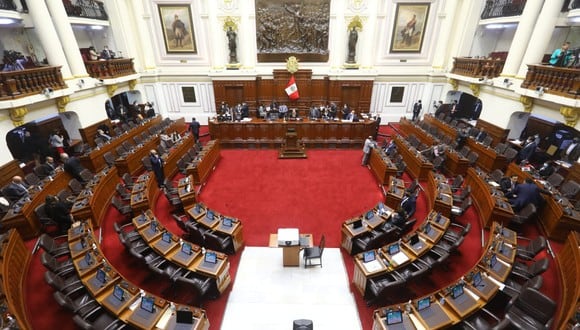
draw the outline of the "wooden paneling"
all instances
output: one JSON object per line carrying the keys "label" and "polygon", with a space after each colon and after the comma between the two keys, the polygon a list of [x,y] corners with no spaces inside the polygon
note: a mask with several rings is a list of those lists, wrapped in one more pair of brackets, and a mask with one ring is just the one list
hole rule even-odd
{"label": "wooden paneling", "polygon": [[112,130],[113,126],[109,119],[105,119],[91,125],[83,128],[79,128],[79,132],[82,138],[85,143],[89,144],[89,146],[94,147],[96,146],[94,139],[95,137],[99,126],[104,125],[108,126],[111,130],[110,134],[112,135],[113,137],[114,133]]}
{"label": "wooden paneling", "polygon": [[5,164],[0,167],[0,173],[3,173],[0,177],[0,187],[3,187],[8,184],[12,181],[12,177],[17,175],[23,177],[24,177],[24,173],[22,169],[19,165],[19,161],[13,160]]}
{"label": "wooden paneling", "polygon": [[3,242],[2,255],[2,266],[1,271],[3,292],[8,303],[8,308],[7,312],[13,315],[19,328],[22,329],[32,329],[28,319],[24,301],[25,295],[23,291],[25,278],[30,264],[31,254],[25,245],[23,240],[16,230],[10,230],[7,242]]}
{"label": "wooden paneling", "polygon": [[492,145],[496,145],[498,143],[506,141],[510,131],[509,129],[504,129],[502,128],[485,121],[481,119],[478,119],[477,122],[476,127],[485,131],[491,136],[493,137],[493,140]]}
{"label": "wooden paneling", "polygon": [[273,79],[266,79],[262,77],[258,77],[254,80],[233,81],[229,80],[213,80],[216,105],[218,109],[223,100],[231,106],[243,102],[247,102],[250,108],[250,114],[255,115],[258,104],[268,105],[273,101],[286,104],[291,108],[296,108],[302,117],[307,116],[310,106],[320,106],[332,102],[339,106],[345,103],[348,104],[358,112],[369,112],[373,85],[373,81],[345,80],[331,80],[327,77],[312,79],[312,70],[300,70],[293,74],[301,97],[295,101],[291,101],[286,94],[285,89],[292,75],[286,70],[273,70]]}
{"label": "wooden paneling", "polygon": [[568,236],[562,249],[556,258],[558,265],[560,284],[562,295],[561,300],[561,304],[558,315],[555,319],[558,323],[557,329],[565,329],[567,324],[575,315],[580,297],[580,233],[572,231]]}

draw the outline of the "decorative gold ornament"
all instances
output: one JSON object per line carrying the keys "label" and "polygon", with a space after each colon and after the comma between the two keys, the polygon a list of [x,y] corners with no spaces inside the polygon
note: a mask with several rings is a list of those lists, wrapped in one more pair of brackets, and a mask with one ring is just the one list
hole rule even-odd
{"label": "decorative gold ornament", "polygon": [[109,97],[113,97],[118,87],[118,85],[116,84],[110,84],[112,85],[107,85],[107,92]]}
{"label": "decorative gold ornament", "polygon": [[449,77],[448,82],[452,87],[453,90],[457,91],[458,89],[458,87],[459,83],[457,79],[450,78]]}
{"label": "decorative gold ornament", "polygon": [[354,27],[358,32],[362,31],[362,29],[363,27],[361,18],[358,15],[353,17],[348,26],[348,30],[350,31]]}
{"label": "decorative gold ornament", "polygon": [[479,97],[480,93],[480,85],[478,84],[471,83],[469,86],[470,89],[475,97]]}
{"label": "decorative gold ornament", "polygon": [[56,103],[58,110],[59,113],[63,113],[67,110],[65,109],[67,104],[70,103],[70,97],[68,96],[63,96],[56,99]]}
{"label": "decorative gold ornament", "polygon": [[13,108],[9,110],[11,120],[12,120],[14,126],[16,127],[20,126],[24,124],[24,118],[27,113],[28,113],[28,109],[25,107],[16,107],[18,108]]}
{"label": "decorative gold ornament", "polygon": [[533,102],[533,98],[526,96],[522,95],[521,97],[520,95],[520,103],[522,103],[525,112],[530,113],[532,112]]}
{"label": "decorative gold ornament", "polygon": [[286,65],[287,71],[293,74],[299,70],[299,66],[298,59],[294,56],[290,56],[290,57],[286,59]]}
{"label": "decorative gold ornament", "polygon": [[239,18],[228,16],[224,18],[224,22],[223,29],[224,31],[228,31],[231,27],[232,30],[237,32],[238,28],[238,24]]}
{"label": "decorative gold ornament", "polygon": [[566,125],[573,127],[575,127],[578,120],[578,112],[580,108],[576,108],[564,106],[560,107],[560,112],[563,117],[564,117]]}
{"label": "decorative gold ornament", "polygon": [[130,90],[134,90],[137,84],[137,80],[135,79],[133,79],[128,81],[128,85]]}

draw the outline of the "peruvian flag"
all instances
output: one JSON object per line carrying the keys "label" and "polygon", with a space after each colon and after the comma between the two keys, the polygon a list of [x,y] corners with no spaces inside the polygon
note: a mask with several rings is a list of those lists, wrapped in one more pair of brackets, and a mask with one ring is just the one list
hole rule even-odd
{"label": "peruvian flag", "polygon": [[299,98],[299,94],[297,86],[295,80],[294,76],[292,75],[288,83],[287,84],[287,88],[286,86],[285,91],[290,99],[292,100],[296,100]]}

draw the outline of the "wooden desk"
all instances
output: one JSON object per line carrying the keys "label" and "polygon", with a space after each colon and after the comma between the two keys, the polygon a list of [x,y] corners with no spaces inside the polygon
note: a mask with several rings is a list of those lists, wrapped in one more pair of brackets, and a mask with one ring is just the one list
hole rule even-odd
{"label": "wooden desk", "polygon": [[68,187],[68,181],[73,178],[68,173],[60,171],[54,176],[53,180],[45,180],[41,190],[37,188],[30,188],[30,201],[25,202],[17,213],[14,208],[11,208],[2,220],[2,226],[4,230],[15,228],[20,234],[24,240],[29,240],[40,234],[40,223],[34,211],[36,207],[44,203],[46,195],[57,195],[59,191]]}
{"label": "wooden desk", "polygon": [[371,170],[375,176],[379,184],[379,185],[383,185],[388,184],[390,177],[396,177],[397,169],[395,165],[384,152],[382,149],[378,149],[374,148],[371,151],[369,163]]}
{"label": "wooden desk", "polygon": [[[350,219],[344,222],[341,227],[341,246],[351,255],[353,251],[353,240],[357,237],[365,234],[369,232],[376,227],[384,223],[390,216],[394,211],[393,209],[385,205],[380,214],[376,207],[371,210],[375,213],[372,219],[368,219],[363,216],[361,217]],[[362,226],[357,228],[353,228],[353,223],[359,220],[363,221],[362,222]]]}
{"label": "wooden desk", "polygon": [[507,161],[504,155],[498,154],[494,149],[477,142],[471,137],[469,137],[466,142],[466,144],[471,150],[476,152],[479,156],[477,161],[477,165],[487,172],[491,172],[496,169],[504,169],[507,164]]}
{"label": "wooden desk", "polygon": [[159,136],[154,136],[149,140],[145,142],[142,146],[134,146],[133,152],[129,153],[125,156],[119,156],[115,161],[115,165],[117,168],[119,175],[121,176],[126,173],[128,173],[133,176],[144,171],[144,166],[142,162],[142,158],[148,156],[151,149],[155,149],[159,146],[160,140]]}
{"label": "wooden desk", "polygon": [[395,210],[397,210],[398,209],[405,194],[405,189],[395,185],[396,186],[390,186],[386,192],[385,200],[385,204],[389,207]]}
{"label": "wooden desk", "polygon": [[109,205],[111,199],[114,194],[116,185],[119,181],[116,167],[102,169],[102,172],[97,173],[93,179],[87,184],[86,189],[91,191],[90,195],[85,197],[80,194],[70,210],[75,220],[80,220],[91,219],[93,227],[99,227],[108,209],[105,205]]}
{"label": "wooden desk", "polygon": [[555,318],[558,330],[566,327],[564,325],[576,315],[578,308],[578,300],[580,296],[580,234],[577,232],[570,232],[565,242],[563,247],[556,257],[558,265],[559,280],[561,285],[561,301],[558,313]]}
{"label": "wooden desk", "polygon": [[459,153],[452,149],[447,149],[445,156],[445,161],[444,166],[445,172],[449,175],[454,177],[458,175],[462,175],[465,176],[468,168],[469,164],[468,160]]}
{"label": "wooden desk", "polygon": [[164,173],[166,178],[172,178],[178,171],[177,163],[180,158],[190,149],[194,146],[194,139],[193,135],[188,133],[180,140],[170,149],[168,154],[164,155]]}
{"label": "wooden desk", "polygon": [[193,176],[189,175],[179,180],[177,190],[178,188],[178,196],[182,203],[184,209],[186,210],[191,208],[196,202],[196,193],[193,181]]}
{"label": "wooden desk", "polygon": [[[560,202],[549,196],[544,196],[546,201],[545,205],[538,210],[538,220],[543,230],[549,238],[562,242],[566,239],[568,234],[573,231],[580,231],[580,213],[574,210],[573,206],[568,202],[564,201]],[[526,178],[534,179],[533,178],[530,173],[522,171],[520,167],[514,163],[509,163],[506,173],[507,176],[516,175],[520,178],[520,183]],[[544,188],[542,184],[536,181],[536,183],[540,188]]]}
{"label": "wooden desk", "polygon": [[[287,246],[278,244],[278,234],[272,233],[269,237],[269,247],[281,247],[283,251],[283,267],[298,267],[300,264],[300,258],[299,256],[301,249],[313,246],[313,239],[312,234],[300,234],[299,239],[299,244]],[[306,242],[306,244],[302,245],[301,242]]]}
{"label": "wooden desk", "polygon": [[403,140],[400,136],[396,136],[394,139],[398,151],[407,165],[407,171],[413,178],[421,180],[427,180],[427,174],[433,170],[433,165],[423,156],[414,148],[408,145],[407,141]]}
{"label": "wooden desk", "polygon": [[156,182],[155,176],[148,173],[140,175],[136,181],[132,189],[131,194],[130,204],[131,208],[135,214],[151,208],[150,202],[157,200],[158,195],[160,190]]}
{"label": "wooden desk", "polygon": [[486,180],[487,176],[483,173],[479,173],[473,168],[469,168],[467,174],[465,181],[465,185],[471,185],[472,189],[471,195],[477,211],[479,215],[480,220],[485,228],[489,228],[493,221],[497,221],[505,225],[510,222],[514,215],[513,211],[507,200],[503,198],[494,196],[493,195],[492,189]]}
{"label": "wooden desk", "polygon": [[187,171],[187,175],[192,175],[194,184],[199,185],[204,184],[208,177],[215,167],[220,158],[220,140],[212,140],[207,143],[199,154],[196,158],[200,158],[197,161],[195,160],[188,166]]}

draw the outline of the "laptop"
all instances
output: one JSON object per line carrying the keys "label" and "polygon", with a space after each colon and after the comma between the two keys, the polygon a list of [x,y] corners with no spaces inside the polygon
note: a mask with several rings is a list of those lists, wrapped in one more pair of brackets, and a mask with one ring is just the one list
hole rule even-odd
{"label": "laptop", "polygon": [[398,310],[395,311],[391,310],[392,311],[388,311],[386,315],[386,321],[387,325],[393,325],[402,323],[403,321],[402,311]]}
{"label": "laptop", "polygon": [[430,223],[426,223],[424,227],[423,231],[426,235],[430,235],[429,234],[431,231],[431,227]]}
{"label": "laptop", "polygon": [[212,264],[216,264],[217,262],[217,254],[214,252],[208,251],[207,253],[206,251],[204,258],[204,262],[210,263]]}
{"label": "laptop", "polygon": [[459,284],[457,285],[455,285],[452,289],[451,295],[453,299],[456,299],[460,297],[464,294],[463,286]]}
{"label": "laptop", "polygon": [[164,232],[162,235],[162,241],[166,243],[171,243],[172,239],[172,234],[168,232]]}
{"label": "laptop", "polygon": [[353,229],[357,229],[362,227],[362,220],[360,219],[358,219],[352,223]]}
{"label": "laptop", "polygon": [[391,255],[394,255],[400,252],[400,248],[398,243],[393,243],[395,244],[390,245],[388,249],[388,253]]}
{"label": "laptop", "polygon": [[430,297],[426,297],[417,301],[417,311],[421,311],[426,309],[430,307]]}
{"label": "laptop", "polygon": [[474,274],[472,278],[472,283],[474,287],[484,286],[484,283],[482,286],[482,281],[483,281],[482,277],[481,272],[478,272]]}
{"label": "laptop", "polygon": [[223,226],[228,227],[232,227],[233,225],[233,220],[231,218],[225,217],[224,217],[222,222],[223,224]]}
{"label": "laptop", "polygon": [[371,209],[371,211],[368,211],[365,216],[366,219],[369,220],[373,218],[374,217],[374,213]]}
{"label": "laptop", "polygon": [[119,285],[115,285],[113,291],[113,296],[119,301],[123,301],[124,299],[125,291]]}
{"label": "laptop", "polygon": [[153,297],[151,297],[143,296],[141,300],[140,309],[150,313],[154,313],[155,312],[154,303],[155,301]]}
{"label": "laptop", "polygon": [[366,263],[370,262],[375,260],[376,256],[375,255],[375,251],[373,250],[369,251],[367,251],[363,253],[363,262]]}
{"label": "laptop", "polygon": [[192,254],[192,245],[190,243],[184,242],[181,247],[181,251],[185,254],[190,255]]}
{"label": "laptop", "polygon": [[192,325],[194,324],[193,312],[189,310],[177,310],[176,313],[176,325],[174,329],[175,330],[179,330],[192,329]]}

